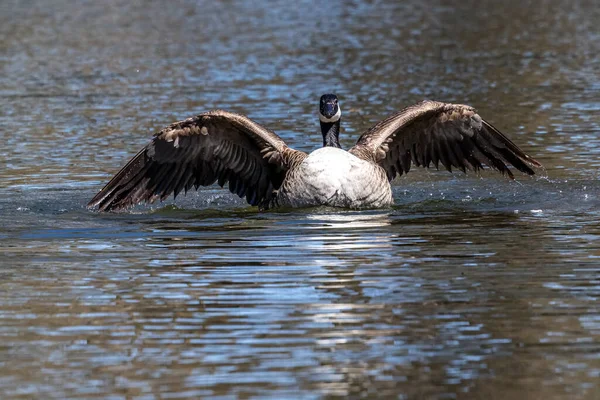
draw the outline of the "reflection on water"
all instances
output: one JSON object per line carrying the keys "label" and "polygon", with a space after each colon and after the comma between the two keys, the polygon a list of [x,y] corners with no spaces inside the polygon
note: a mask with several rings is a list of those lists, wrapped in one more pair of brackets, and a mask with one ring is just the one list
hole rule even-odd
{"label": "reflection on water", "polygon": [[[548,0],[541,3],[465,2],[448,7],[434,2],[355,2],[348,4],[294,3],[219,2],[133,3],[114,0],[102,2],[5,2],[0,5],[0,109],[1,137],[0,173],[0,398],[314,398],[340,396],[355,398],[599,398],[600,371],[600,245],[598,165],[600,121],[598,115],[599,9],[584,1],[570,3]],[[320,144],[315,109],[319,94],[334,91],[340,96],[344,112],[342,145],[349,148],[360,132],[394,110],[424,98],[469,103],[547,167],[546,176],[512,182],[489,172],[479,177],[415,170],[395,182],[393,208],[360,212],[320,209],[259,213],[220,188],[209,188],[171,203],[142,207],[120,214],[89,213],[84,206],[110,175],[167,123],[216,107],[244,113],[275,130],[293,147],[307,151]]]}

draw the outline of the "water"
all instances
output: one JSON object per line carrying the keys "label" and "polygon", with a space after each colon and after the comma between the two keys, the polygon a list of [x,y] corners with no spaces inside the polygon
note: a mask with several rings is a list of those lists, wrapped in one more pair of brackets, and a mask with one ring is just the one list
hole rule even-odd
{"label": "water", "polygon": [[[594,399],[600,397],[600,226],[599,222],[600,86],[600,9],[591,1],[462,2],[450,8],[438,2],[287,2],[162,2],[88,1],[55,1],[4,1],[0,6],[0,140],[0,398],[15,398],[199,398],[495,398]],[[362,131],[393,111],[425,98],[470,104],[547,167],[536,179],[519,175],[514,183],[491,172],[476,176],[415,169],[394,183],[395,208],[362,212],[325,209],[260,213],[220,188],[207,188],[186,197],[114,215],[86,211],[85,203],[158,130],[169,123],[216,107],[243,113],[276,131],[293,147],[307,152],[320,144],[316,114],[318,97],[324,92],[337,92],[344,112],[342,145],[348,149]]]}

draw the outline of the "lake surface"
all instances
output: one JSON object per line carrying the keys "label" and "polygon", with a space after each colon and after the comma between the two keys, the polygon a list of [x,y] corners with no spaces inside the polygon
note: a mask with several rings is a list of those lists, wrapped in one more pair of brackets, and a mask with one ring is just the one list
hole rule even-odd
{"label": "lake surface", "polygon": [[[600,399],[600,18],[600,8],[592,1],[466,1],[450,8],[437,1],[273,2],[237,2],[12,1],[0,5],[0,398],[9,399],[336,398]],[[516,182],[489,171],[479,176],[415,169],[394,182],[394,208],[364,212],[324,209],[260,213],[225,190],[211,186],[181,198],[116,214],[86,211],[85,204],[153,134],[167,124],[216,107],[245,114],[277,132],[291,146],[308,152],[321,144],[316,109],[320,94],[337,92],[343,112],[343,147],[350,147],[361,132],[394,111],[425,98],[470,104],[546,167],[533,179],[518,173]]]}

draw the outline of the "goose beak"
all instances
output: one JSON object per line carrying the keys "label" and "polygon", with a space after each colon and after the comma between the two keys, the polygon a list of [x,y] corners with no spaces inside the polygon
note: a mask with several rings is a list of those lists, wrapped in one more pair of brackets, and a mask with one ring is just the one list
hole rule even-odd
{"label": "goose beak", "polygon": [[336,115],[338,108],[337,104],[334,104],[333,102],[329,102],[324,104],[321,110],[321,115],[327,119],[331,119]]}

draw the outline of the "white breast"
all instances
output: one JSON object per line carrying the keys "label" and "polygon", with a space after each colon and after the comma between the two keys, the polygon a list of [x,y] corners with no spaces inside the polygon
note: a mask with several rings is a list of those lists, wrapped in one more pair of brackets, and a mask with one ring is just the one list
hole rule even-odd
{"label": "white breast", "polygon": [[287,205],[295,207],[317,206],[321,205],[351,208],[380,207],[392,204],[391,188],[383,169],[369,162],[363,160],[341,149],[330,147],[325,147],[312,152],[302,163],[298,168],[288,175],[278,197],[280,205]]}

